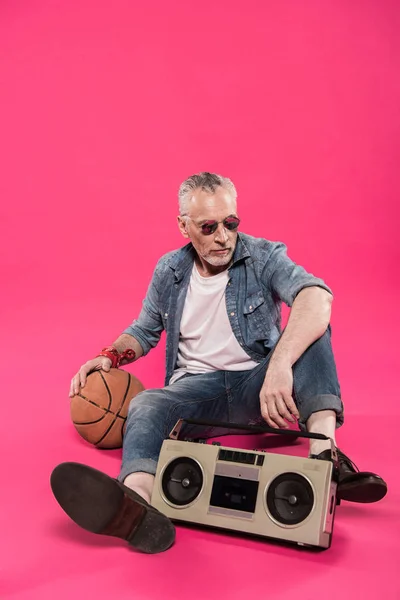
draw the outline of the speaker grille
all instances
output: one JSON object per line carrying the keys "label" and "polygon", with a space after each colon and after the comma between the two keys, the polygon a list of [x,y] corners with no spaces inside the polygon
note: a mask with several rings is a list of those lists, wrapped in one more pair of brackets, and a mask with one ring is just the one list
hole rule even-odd
{"label": "speaker grille", "polygon": [[179,506],[184,506],[194,501],[200,493],[203,483],[203,474],[200,465],[193,459],[186,457],[178,457],[170,462],[163,473],[162,480],[162,489],[166,499],[172,504]]}
{"label": "speaker grille", "polygon": [[295,525],[300,523],[305,520],[312,510],[314,503],[314,492],[308,480],[303,476],[297,473],[286,472],[276,477],[269,485],[266,496],[267,506],[270,513],[277,522],[286,525]]}

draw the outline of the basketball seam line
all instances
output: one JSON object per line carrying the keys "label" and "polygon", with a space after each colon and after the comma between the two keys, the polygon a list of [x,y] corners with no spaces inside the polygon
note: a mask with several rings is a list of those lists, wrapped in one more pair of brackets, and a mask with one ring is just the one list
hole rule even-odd
{"label": "basketball seam line", "polygon": [[[116,421],[124,405],[129,389],[131,380],[131,376],[129,372],[125,371],[127,373],[128,377],[127,385],[125,393],[121,404],[117,413],[112,413],[115,417],[114,419],[108,428],[105,432],[96,443],[95,445],[97,445],[105,438],[112,428]],[[109,389],[102,373],[100,371],[100,376],[101,376],[105,384],[110,395],[110,404],[111,406],[112,398]],[[121,434],[122,432],[123,427],[122,425]]]}
{"label": "basketball seam line", "polygon": [[[120,410],[116,413],[107,408],[100,405],[86,397],[83,394],[79,393],[76,395],[78,396],[102,410],[106,413],[109,413],[118,417],[125,420],[127,418],[119,414]],[[95,423],[103,419],[104,417],[103,415],[101,418],[91,422],[89,423]],[[81,423],[83,424],[87,423],[85,422],[86,423]]]}

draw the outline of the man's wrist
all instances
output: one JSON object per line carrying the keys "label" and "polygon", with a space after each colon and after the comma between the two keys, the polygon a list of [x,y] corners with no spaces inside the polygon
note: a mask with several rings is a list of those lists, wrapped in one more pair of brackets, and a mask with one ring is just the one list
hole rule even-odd
{"label": "man's wrist", "polygon": [[290,353],[286,351],[281,351],[277,348],[274,352],[269,362],[269,366],[277,367],[282,368],[292,368],[294,363],[291,359]]}
{"label": "man's wrist", "polygon": [[112,368],[117,368],[121,365],[122,361],[130,362],[135,359],[136,355],[135,351],[132,349],[127,349],[120,353],[115,346],[109,346],[102,349],[98,356],[104,356],[110,359]]}

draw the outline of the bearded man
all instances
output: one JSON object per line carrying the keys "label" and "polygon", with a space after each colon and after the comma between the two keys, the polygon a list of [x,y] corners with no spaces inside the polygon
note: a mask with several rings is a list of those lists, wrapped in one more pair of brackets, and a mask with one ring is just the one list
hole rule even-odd
{"label": "bearded man", "polygon": [[[190,177],[180,185],[178,227],[190,243],[163,256],[156,266],[140,315],[113,344],[83,365],[71,381],[70,396],[80,392],[90,371],[128,364],[147,354],[159,341],[162,331],[166,330],[166,387],[142,391],[130,404],[123,444],[123,460],[118,480],[79,463],[64,463],[56,467],[51,476],[52,489],[60,505],[74,521],[89,531],[122,537],[138,550],[151,553],[167,550],[175,540],[175,530],[171,520],[150,505],[159,454],[163,442],[180,417],[245,424],[265,422],[273,428],[286,428],[297,422],[301,430],[323,434],[335,441],[335,431],[343,422],[343,406],[332,347],[330,323],[332,292],[322,279],[315,277],[289,258],[284,244],[254,237],[240,232],[235,187],[231,180],[220,175],[203,172]],[[339,465],[338,499],[356,502],[376,502],[386,494],[387,484],[375,473],[360,472],[346,455],[338,449]],[[310,458],[329,460],[331,455],[329,440],[310,439]],[[292,308],[285,330],[281,331],[281,302]],[[181,433],[187,437],[196,437],[196,426],[186,424]],[[222,433],[216,429],[200,430],[199,437],[214,436]]]}

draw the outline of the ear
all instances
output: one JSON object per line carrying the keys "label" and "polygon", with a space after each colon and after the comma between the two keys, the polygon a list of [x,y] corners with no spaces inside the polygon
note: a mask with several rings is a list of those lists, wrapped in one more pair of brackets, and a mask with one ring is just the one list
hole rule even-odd
{"label": "ear", "polygon": [[187,230],[187,221],[184,217],[180,216],[177,217],[178,225],[179,229],[184,238],[190,238],[190,236]]}

